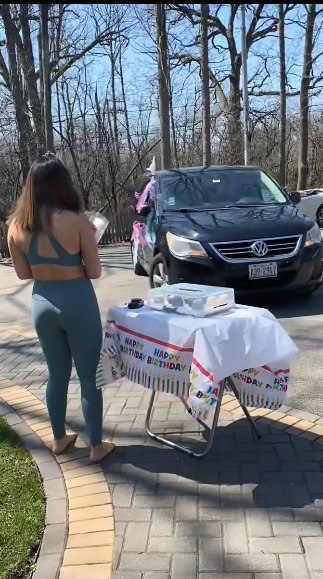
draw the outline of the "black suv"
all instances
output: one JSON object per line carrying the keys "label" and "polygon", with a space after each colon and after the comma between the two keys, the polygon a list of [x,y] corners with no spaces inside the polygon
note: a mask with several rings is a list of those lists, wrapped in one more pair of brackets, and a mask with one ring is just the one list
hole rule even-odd
{"label": "black suv", "polygon": [[287,195],[267,174],[255,167],[225,166],[212,166],[160,171],[155,176],[154,195],[143,207],[140,214],[146,220],[140,242],[133,246],[135,273],[139,275],[149,275],[151,287],[182,282],[231,287],[240,293],[292,290],[310,293],[320,286],[322,279],[322,245],[320,229],[313,220],[304,216],[295,206],[301,200],[298,193]]}

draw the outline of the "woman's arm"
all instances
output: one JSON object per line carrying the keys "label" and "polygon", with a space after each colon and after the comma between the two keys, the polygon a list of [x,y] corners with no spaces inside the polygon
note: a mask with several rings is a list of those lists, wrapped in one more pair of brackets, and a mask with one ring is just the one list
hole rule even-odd
{"label": "woman's arm", "polygon": [[95,236],[90,222],[88,218],[85,214],[80,214],[80,240],[81,254],[84,266],[86,276],[90,279],[97,279],[101,277],[102,270],[98,252],[98,248],[95,240]]}
{"label": "woman's arm", "polygon": [[8,233],[8,241],[9,249],[15,271],[20,280],[24,280],[33,279],[31,268],[23,252],[17,245],[14,239],[14,226],[10,225]]}

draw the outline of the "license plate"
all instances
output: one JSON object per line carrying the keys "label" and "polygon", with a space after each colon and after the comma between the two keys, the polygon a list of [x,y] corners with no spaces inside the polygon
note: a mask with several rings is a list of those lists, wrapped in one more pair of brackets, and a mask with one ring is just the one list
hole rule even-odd
{"label": "license plate", "polygon": [[278,274],[277,269],[277,263],[275,262],[268,262],[270,263],[260,264],[255,264],[249,265],[249,279],[255,279],[264,278],[277,277]]}

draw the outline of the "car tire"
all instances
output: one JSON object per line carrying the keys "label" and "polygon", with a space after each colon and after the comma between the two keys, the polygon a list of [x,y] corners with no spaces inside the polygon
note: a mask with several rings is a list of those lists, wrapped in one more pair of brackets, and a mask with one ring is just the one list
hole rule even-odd
{"label": "car tire", "polygon": [[318,209],[317,211],[316,218],[318,224],[321,229],[323,229],[323,203]]}
{"label": "car tire", "polygon": [[153,258],[151,265],[149,277],[150,285],[151,288],[161,287],[169,285],[168,271],[166,262],[162,254],[160,253]]}
{"label": "car tire", "polygon": [[148,275],[146,271],[143,267],[142,265],[137,262],[134,268],[134,271],[135,275],[143,277],[147,277]]}
{"label": "car tire", "polygon": [[301,290],[300,295],[304,296],[308,296],[309,298],[313,294],[321,287],[321,283],[320,283],[309,289],[307,289]]}

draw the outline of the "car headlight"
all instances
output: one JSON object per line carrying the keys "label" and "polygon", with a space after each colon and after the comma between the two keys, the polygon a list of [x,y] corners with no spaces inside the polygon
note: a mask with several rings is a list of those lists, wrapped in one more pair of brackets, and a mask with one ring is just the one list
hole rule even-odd
{"label": "car headlight", "polygon": [[172,254],[176,257],[182,257],[180,258],[189,257],[208,257],[207,254],[202,246],[199,242],[175,235],[167,231],[166,237],[169,249]]}
{"label": "car headlight", "polygon": [[321,231],[318,225],[316,224],[307,232],[306,237],[305,247],[307,247],[314,244],[315,243],[320,243],[322,240]]}

